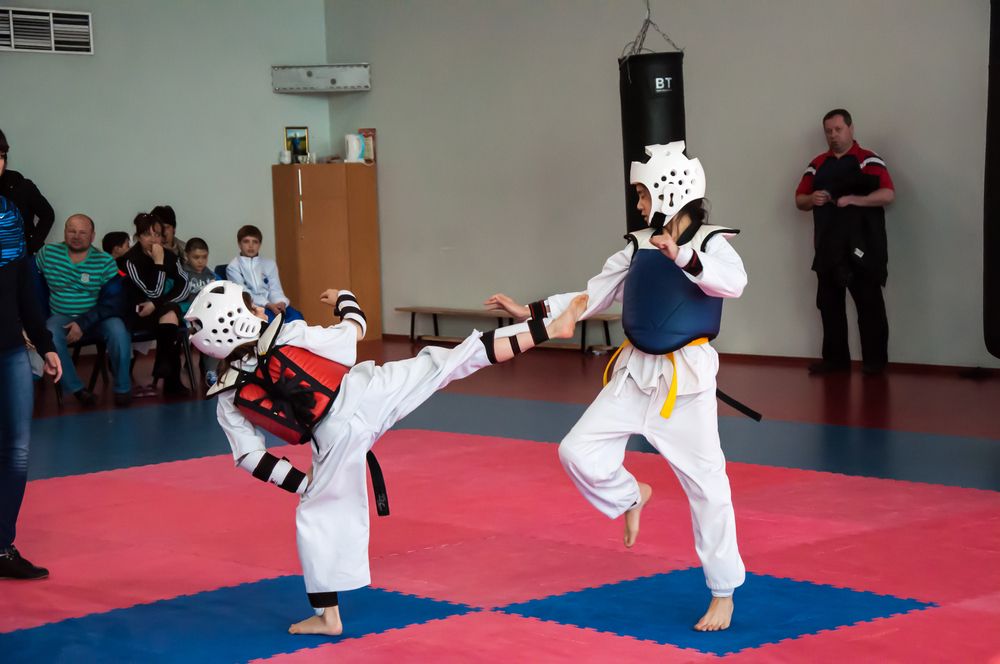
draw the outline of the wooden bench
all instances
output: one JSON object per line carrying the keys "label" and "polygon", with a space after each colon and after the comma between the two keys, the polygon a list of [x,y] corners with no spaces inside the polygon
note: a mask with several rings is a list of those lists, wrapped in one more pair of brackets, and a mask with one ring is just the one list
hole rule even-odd
{"label": "wooden bench", "polygon": [[[452,342],[460,342],[460,337],[440,336],[438,316],[491,319],[495,321],[497,327],[513,324],[515,320],[505,310],[499,309],[494,310],[419,306],[410,306],[406,307],[396,307],[395,311],[410,314],[410,332],[409,337],[411,341]],[[621,313],[603,313],[593,315],[589,319],[580,321],[581,329],[581,343],[551,341],[544,343],[545,347],[560,348],[599,353],[614,350],[611,340],[609,323],[620,320]],[[599,321],[603,323],[605,343],[587,346],[587,321]],[[416,335],[416,315],[427,315],[431,317],[434,335]]]}

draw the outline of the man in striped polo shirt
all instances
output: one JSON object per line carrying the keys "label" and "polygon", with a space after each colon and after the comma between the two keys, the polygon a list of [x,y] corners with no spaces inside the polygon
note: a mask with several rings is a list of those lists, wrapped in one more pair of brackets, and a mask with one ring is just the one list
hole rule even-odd
{"label": "man in striped polo shirt", "polygon": [[856,305],[864,374],[881,374],[887,365],[888,323],[882,289],[886,283],[888,258],[884,207],[894,201],[894,185],[884,161],[875,153],[860,146],[854,139],[853,121],[848,110],[839,108],[830,111],[823,118],[824,132],[829,149],[812,160],[801,178],[795,193],[795,203],[799,210],[813,212],[815,256],[812,267],[818,278],[817,303],[823,326],[822,361],[809,366],[810,374],[824,374],[850,370],[846,305],[846,291],[850,293]]}
{"label": "man in striped polo shirt", "polygon": [[82,214],[74,214],[67,219],[64,231],[64,242],[44,245],[35,258],[48,287],[50,316],[46,322],[64,369],[61,385],[65,393],[72,393],[82,405],[89,407],[96,403],[95,396],[84,387],[73,365],[68,346],[85,337],[102,339],[106,342],[114,379],[114,398],[116,406],[126,406],[130,403],[131,386],[130,371],[131,337],[121,316],[121,283],[116,263],[110,255],[93,246],[95,227],[92,219]]}

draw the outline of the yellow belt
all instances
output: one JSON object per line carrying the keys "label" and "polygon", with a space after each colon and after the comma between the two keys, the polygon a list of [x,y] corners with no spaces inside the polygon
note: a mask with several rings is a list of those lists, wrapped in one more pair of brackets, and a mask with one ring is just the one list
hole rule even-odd
{"label": "yellow belt", "polygon": [[[674,358],[674,351],[665,355],[670,360],[673,370],[667,398],[659,414],[664,418],[670,418],[676,400],[677,392],[677,370]],[[607,385],[609,372],[618,356],[624,348],[631,344],[627,339],[619,347],[611,357],[606,367],[603,377],[603,385]],[[685,347],[702,345],[709,342],[708,337],[701,337],[688,343]]]}

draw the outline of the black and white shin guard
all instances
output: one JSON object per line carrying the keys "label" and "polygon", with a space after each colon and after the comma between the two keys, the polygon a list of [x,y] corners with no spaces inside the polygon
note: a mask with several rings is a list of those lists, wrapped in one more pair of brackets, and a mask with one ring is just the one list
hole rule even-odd
{"label": "black and white shin guard", "polygon": [[528,326],[533,342],[536,346],[548,340],[549,338],[544,319],[550,313],[543,299],[529,304],[528,306],[531,316],[526,322]]}
{"label": "black and white shin guard", "polygon": [[[497,340],[495,336],[495,331],[491,330],[483,334],[480,338],[481,343],[483,343],[488,359],[491,364],[499,363],[496,357],[495,346]],[[521,354],[523,352],[515,334],[510,336],[501,338],[509,342],[511,351],[514,356]]]}
{"label": "black and white shin guard", "polygon": [[342,290],[337,300],[334,311],[335,315],[339,317],[343,320],[350,320],[358,324],[361,327],[362,337],[366,335],[367,323],[366,318],[357,301],[355,295],[351,292],[346,290]]}

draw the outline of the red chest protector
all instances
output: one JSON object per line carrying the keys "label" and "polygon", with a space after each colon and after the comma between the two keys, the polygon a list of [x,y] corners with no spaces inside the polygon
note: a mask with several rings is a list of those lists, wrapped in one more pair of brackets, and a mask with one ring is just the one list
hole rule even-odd
{"label": "red chest protector", "polygon": [[[255,371],[224,372],[222,380],[209,390],[209,396],[235,388],[234,404],[243,416],[253,425],[271,433],[289,444],[303,444],[312,441],[315,428],[329,411],[339,393],[341,383],[349,368],[297,346],[274,344],[284,318],[279,314],[265,330],[257,344],[258,363]],[[373,453],[368,450],[366,457],[372,479],[377,511],[381,517],[390,514],[383,473]]]}
{"label": "red chest protector", "polygon": [[322,357],[302,348],[289,345],[276,345],[260,356],[256,370],[252,372],[241,372],[237,379],[234,404],[250,423],[271,433],[290,444],[304,444],[312,440],[314,429],[330,409],[339,391],[339,387],[348,367]]}

